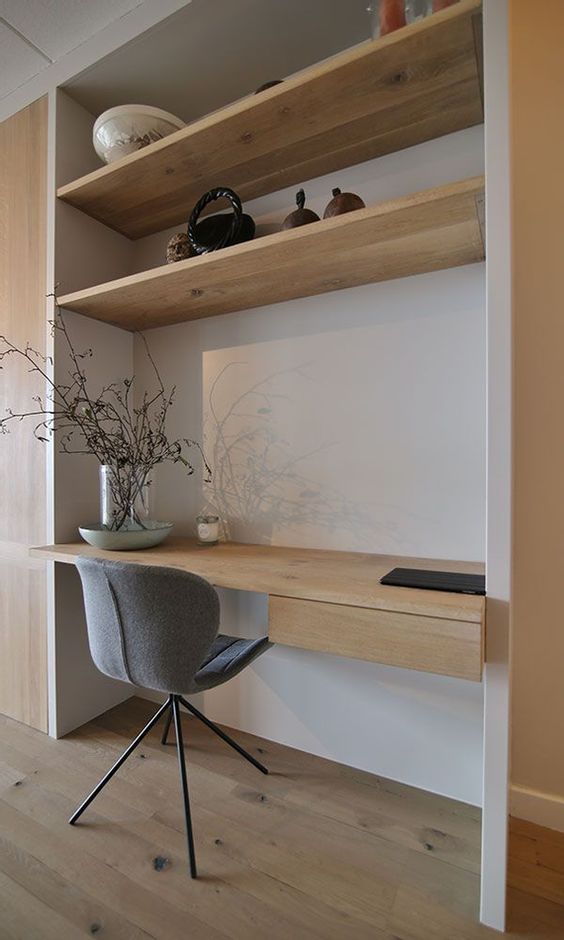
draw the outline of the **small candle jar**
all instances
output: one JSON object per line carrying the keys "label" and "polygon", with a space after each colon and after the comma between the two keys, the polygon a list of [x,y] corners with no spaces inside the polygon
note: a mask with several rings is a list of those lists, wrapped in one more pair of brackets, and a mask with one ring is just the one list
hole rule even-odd
{"label": "small candle jar", "polygon": [[211,514],[202,514],[197,516],[196,520],[197,528],[197,535],[198,541],[202,544],[216,544],[219,540],[219,517]]}
{"label": "small candle jar", "polygon": [[433,12],[433,0],[406,0],[405,5],[406,22],[408,25],[423,19]]}

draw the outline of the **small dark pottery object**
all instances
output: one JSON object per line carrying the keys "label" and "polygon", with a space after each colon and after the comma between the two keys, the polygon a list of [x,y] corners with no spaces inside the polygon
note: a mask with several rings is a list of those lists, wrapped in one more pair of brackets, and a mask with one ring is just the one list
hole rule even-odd
{"label": "small dark pottery object", "polygon": [[353,193],[342,193],[339,188],[333,188],[332,193],[333,197],[327,206],[324,212],[324,218],[329,218],[365,207],[364,201],[357,195]]}
{"label": "small dark pottery object", "polygon": [[195,255],[192,249],[186,232],[181,232],[172,236],[167,243],[166,256],[167,263],[172,263],[186,259]]}
{"label": "small dark pottery object", "polygon": [[265,83],[260,86],[256,89],[255,94],[258,94],[266,90],[279,84],[283,83],[283,80],[273,80]]}
{"label": "small dark pottery object", "polygon": [[[242,205],[239,196],[232,190],[226,187],[220,187],[211,190],[202,196],[192,211],[188,224],[187,235],[193,253],[199,255],[253,239],[255,232],[255,223],[251,216],[242,212]],[[210,216],[198,222],[199,215],[208,204],[220,198],[227,198],[233,209],[233,215],[221,214]]]}
{"label": "small dark pottery object", "polygon": [[285,230],[304,225],[314,222],[319,221],[319,216],[312,210],[305,208],[305,192],[301,188],[296,194],[296,203],[298,208],[291,212],[284,220],[280,229]]}

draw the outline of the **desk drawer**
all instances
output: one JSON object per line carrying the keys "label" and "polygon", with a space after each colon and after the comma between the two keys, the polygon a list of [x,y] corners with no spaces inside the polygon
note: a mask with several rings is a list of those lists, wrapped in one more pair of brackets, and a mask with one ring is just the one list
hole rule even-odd
{"label": "desk drawer", "polygon": [[480,681],[483,661],[483,624],[444,619],[276,596],[269,596],[269,637],[274,642],[291,646],[396,666]]}

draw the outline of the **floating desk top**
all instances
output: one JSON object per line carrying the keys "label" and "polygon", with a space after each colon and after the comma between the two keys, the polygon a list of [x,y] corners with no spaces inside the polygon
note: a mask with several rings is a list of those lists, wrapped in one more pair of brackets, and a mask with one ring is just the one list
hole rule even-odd
{"label": "floating desk top", "polygon": [[81,542],[30,549],[33,557],[71,564],[81,555],[143,564],[178,567],[201,575],[218,587],[263,593],[270,595],[270,637],[278,643],[480,681],[484,654],[485,597],[380,585],[379,578],[396,566],[483,573],[485,567],[481,564],[369,554],[231,543],[202,547],[193,539],[172,537],[155,549],[127,552],[104,552]]}
{"label": "floating desk top", "polygon": [[99,550],[81,542],[48,546],[30,550],[33,556],[73,564],[79,554],[112,560],[183,568],[200,575],[220,587],[312,600],[480,623],[483,619],[484,599],[480,596],[382,586],[378,580],[395,566],[461,571],[483,574],[484,564],[443,561],[363,553],[280,547],[229,542],[211,546],[201,546],[195,539],[172,537],[157,548],[139,551],[111,552]]}

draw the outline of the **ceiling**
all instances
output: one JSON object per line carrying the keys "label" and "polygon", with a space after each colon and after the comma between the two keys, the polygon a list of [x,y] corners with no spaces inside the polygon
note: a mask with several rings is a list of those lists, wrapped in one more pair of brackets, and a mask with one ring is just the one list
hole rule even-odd
{"label": "ceiling", "polygon": [[65,85],[65,90],[94,115],[119,104],[140,103],[161,107],[189,122],[252,92],[264,82],[283,77],[369,38],[369,19],[366,0],[193,0],[188,5],[94,65]]}
{"label": "ceiling", "polygon": [[[367,0],[187,0],[184,7],[67,83],[65,89],[94,115],[121,103],[142,103],[163,107],[189,122],[255,90],[263,82],[288,75],[369,37]],[[105,28],[143,4],[144,0],[0,0],[0,100]]]}
{"label": "ceiling", "polygon": [[20,86],[102,29],[143,3],[143,0],[0,0],[0,99],[11,93]]}

